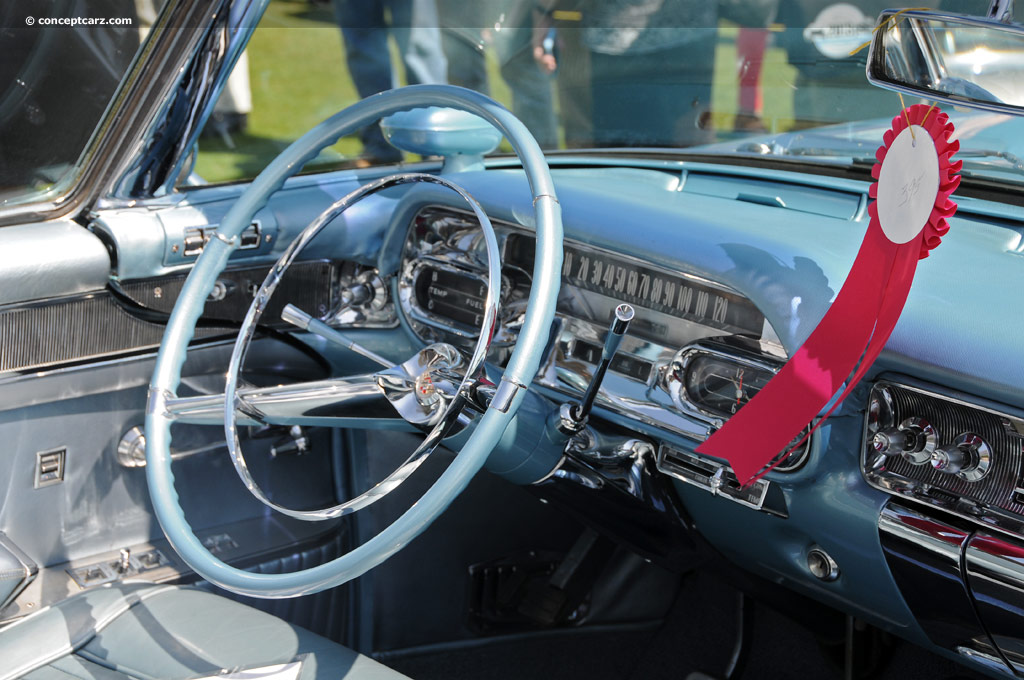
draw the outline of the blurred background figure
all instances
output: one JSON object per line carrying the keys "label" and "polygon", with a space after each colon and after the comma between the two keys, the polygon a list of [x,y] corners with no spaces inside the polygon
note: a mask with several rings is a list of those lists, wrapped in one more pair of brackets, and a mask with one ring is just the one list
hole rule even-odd
{"label": "blurred background figure", "polygon": [[571,149],[590,148],[594,146],[592,111],[590,57],[583,41],[583,21],[584,13],[580,7],[586,0],[574,2],[555,0],[539,0],[533,9],[532,54],[536,65],[542,73],[555,77],[559,115],[565,147]]}
{"label": "blurred background figure", "polygon": [[[535,60],[543,72],[556,72],[560,93],[570,88],[577,96],[560,97],[567,146],[626,147],[685,147],[712,141],[712,85],[720,14],[744,26],[766,27],[777,0],[738,3],[730,0],[541,0],[538,4],[538,19],[533,38]],[[570,144],[569,133],[580,124],[570,122],[565,115],[575,109],[578,116],[581,89],[577,82],[567,89],[562,79],[576,80],[585,72],[590,138],[587,144]],[[756,110],[759,72],[746,74]],[[756,56],[758,70],[762,58]],[[571,108],[563,105],[568,98]]]}
{"label": "blurred background figure", "polygon": [[485,2],[467,3],[463,0],[437,0],[442,28],[442,42],[448,62],[448,83],[491,95],[492,90],[487,71],[487,47],[493,47],[500,74],[511,93],[511,110],[531,131],[542,148],[554,148],[558,145],[557,122],[554,108],[551,76],[537,69],[532,59],[531,46],[533,0],[489,0]]}
{"label": "blurred background figure", "polygon": [[[447,62],[442,47],[437,10],[434,0],[334,0],[335,15],[342,32],[348,69],[360,97],[364,98],[401,85],[391,61],[388,43],[389,36],[395,40],[404,66],[406,84],[447,83]],[[362,129],[360,136],[364,149],[361,164],[372,165],[402,161],[401,153],[385,141],[377,124]]]}
{"label": "blurred background figure", "polygon": [[770,32],[764,28],[740,27],[736,38],[738,85],[738,106],[733,129],[739,132],[768,132],[762,119],[763,99],[760,81],[764,57]]}
{"label": "blurred background figure", "polygon": [[532,0],[498,0],[497,4],[503,21],[495,23],[492,38],[499,63],[501,76],[511,91],[513,112],[528,126],[542,148],[554,148],[558,147],[557,120],[555,112],[552,76],[536,68],[532,53],[533,11],[535,4]]}
{"label": "blurred background figure", "polygon": [[467,2],[463,0],[437,0],[437,8],[440,20],[442,48],[447,61],[447,79],[449,84],[460,86],[486,94],[490,94],[486,64],[485,50],[489,31],[497,17],[491,9],[494,0],[477,2]]}
{"label": "blurred background figure", "polygon": [[717,3],[704,0],[592,0],[584,8],[583,42],[590,54],[592,116],[595,147],[657,147],[688,146],[711,141],[709,118],[718,17]]}

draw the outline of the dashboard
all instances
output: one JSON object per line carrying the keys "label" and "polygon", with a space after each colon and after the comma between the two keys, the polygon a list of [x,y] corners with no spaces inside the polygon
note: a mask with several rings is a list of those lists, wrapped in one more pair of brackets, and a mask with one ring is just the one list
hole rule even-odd
{"label": "dashboard", "polygon": [[[534,382],[564,396],[580,397],[593,377],[615,308],[623,302],[633,305],[636,313],[618,352],[613,356],[597,399],[611,412],[698,441],[703,440],[766,385],[786,357],[773,327],[752,301],[725,285],[693,274],[656,267],[639,259],[567,239],[564,246],[562,285],[547,356]],[[486,260],[480,226],[472,213],[431,205],[417,212],[408,229],[397,287],[399,303],[414,332],[424,342],[446,341],[470,350],[479,333],[487,290]],[[535,242],[530,232],[505,221],[494,223],[502,255],[502,285],[498,326],[493,336],[491,360],[502,365],[515,342],[530,291]],[[725,462],[693,464],[680,452],[665,448],[658,460],[662,470],[682,480],[710,490],[716,470],[728,476],[729,498],[761,509],[769,482],[754,485],[753,495],[741,491]],[[806,460],[810,443],[803,443],[780,453],[782,472],[798,469]]]}
{"label": "dashboard", "polygon": [[[761,576],[826,602],[996,673],[1024,669],[1019,619],[1005,613],[1024,604],[1024,476],[1018,367],[1006,364],[1009,336],[984,301],[1001,277],[1015,276],[1015,234],[989,215],[1014,209],[964,198],[949,242],[922,266],[902,320],[876,367],[824,426],[757,484],[740,488],[726,462],[698,455],[693,450],[762,387],[815,326],[842,283],[863,229],[866,183],[740,170],[731,196],[727,172],[696,166],[682,172],[682,181],[659,181],[658,171],[620,171],[633,194],[613,197],[598,170],[569,169],[555,172],[566,222],[562,283],[555,324],[534,388],[556,403],[579,399],[594,374],[614,308],[626,301],[637,314],[601,386],[591,427],[568,445],[565,459],[550,476],[534,484],[541,496],[575,503],[579,511],[653,559],[671,555],[672,524],[694,527],[721,555]],[[400,244],[394,268],[396,310],[417,340],[469,346],[477,337],[485,268],[480,232],[472,215],[428,191],[396,211],[390,227]],[[500,316],[489,359],[500,367],[513,345],[530,289],[533,242],[526,206],[509,199],[516,180],[493,170],[467,178],[468,188],[491,214],[503,256]],[[753,175],[761,189],[802,197],[799,211],[746,204],[737,198]],[[952,290],[940,283],[959,254],[987,264]],[[966,334],[951,346],[936,340],[963,321]],[[655,516],[672,506],[674,497],[682,502],[670,522]]]}
{"label": "dashboard", "polygon": [[[544,407],[521,409],[513,446],[536,446],[560,404],[579,399],[594,374],[615,306],[627,301],[637,313],[604,380],[587,428],[571,442],[562,461],[542,479],[502,467],[498,450],[488,469],[564,506],[653,561],[685,563],[695,535],[741,569],[1000,675],[1024,667],[1020,611],[1024,611],[1024,366],[1017,359],[1021,326],[1001,290],[1020,277],[1024,208],[964,196],[945,242],[920,265],[905,311],[877,365],[830,419],[757,485],[740,488],[725,461],[699,456],[694,449],[762,387],[816,326],[844,280],[866,226],[867,182],[761,168],[634,160],[631,167],[569,164],[552,168],[566,233],[560,298],[544,359],[529,391]],[[446,190],[423,184],[356,205],[285,285],[283,295],[388,359],[403,361],[426,343],[444,341],[469,349],[479,332],[485,264],[479,227]],[[62,343],[23,344],[18,355],[0,353],[0,368],[24,381],[37,371],[129,353],[143,357],[160,338],[148,321],[124,313],[169,311],[190,263],[175,260],[190,229],[214,227],[237,197],[238,187],[215,187],[190,206],[105,213],[92,227],[116,249],[119,288],[6,306],[0,313],[4,329],[50,318]],[[497,231],[502,259],[501,310],[488,361],[499,372],[515,343],[531,288],[533,247],[530,196],[520,170],[510,166],[460,173],[456,180],[485,207]],[[334,178],[295,178],[258,217],[265,245],[242,253],[221,280],[223,298],[208,300],[207,313],[223,321],[236,321],[273,258],[324,207],[356,188],[360,179],[343,173]],[[79,320],[85,312],[110,322],[93,327]],[[330,356],[338,368],[353,360]],[[223,333],[216,323],[202,333]]]}

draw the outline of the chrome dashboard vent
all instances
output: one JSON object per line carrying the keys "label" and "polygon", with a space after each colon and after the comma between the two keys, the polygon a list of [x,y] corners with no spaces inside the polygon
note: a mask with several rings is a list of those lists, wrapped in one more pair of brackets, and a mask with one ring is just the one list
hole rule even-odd
{"label": "chrome dashboard vent", "polygon": [[877,488],[945,509],[961,516],[1020,532],[1024,527],[1024,481],[1020,478],[1024,457],[1024,421],[1014,416],[922,388],[890,382],[879,382],[871,389],[862,453],[863,472],[868,482]]}

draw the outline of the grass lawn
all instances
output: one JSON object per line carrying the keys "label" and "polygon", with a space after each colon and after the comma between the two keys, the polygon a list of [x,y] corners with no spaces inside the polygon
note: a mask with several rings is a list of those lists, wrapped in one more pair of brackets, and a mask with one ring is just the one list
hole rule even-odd
{"label": "grass lawn", "polygon": [[[227,139],[218,136],[202,138],[195,171],[210,182],[227,181],[253,177],[274,157],[308,129],[359,98],[346,67],[340,30],[335,23],[331,5],[313,4],[305,0],[272,0],[247,49],[252,106],[245,132],[233,134]],[[791,85],[795,75],[782,50],[768,46],[762,76],[765,121],[770,130],[779,131],[790,127],[793,119]],[[731,131],[737,103],[736,51],[734,41],[737,28],[723,25],[715,58],[712,120],[717,130]],[[349,136],[323,153],[314,163],[332,166],[350,163],[358,156],[361,146],[357,138]],[[492,49],[487,60],[493,98],[510,106],[510,92],[500,77]],[[392,63],[398,63],[397,54],[393,54]]]}

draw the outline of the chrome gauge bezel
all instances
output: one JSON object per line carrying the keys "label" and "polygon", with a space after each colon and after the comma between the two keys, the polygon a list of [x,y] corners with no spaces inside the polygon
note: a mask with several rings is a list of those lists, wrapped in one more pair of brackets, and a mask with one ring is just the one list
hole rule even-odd
{"label": "chrome gauge bezel", "polygon": [[400,304],[408,316],[418,322],[469,341],[475,340],[479,334],[479,329],[460,328],[454,325],[452,321],[438,316],[421,307],[416,296],[417,279],[423,269],[432,268],[475,279],[485,286],[487,285],[486,277],[475,271],[455,263],[451,258],[435,256],[424,256],[414,260],[409,260],[404,263],[398,288]]}
{"label": "chrome gauge bezel", "polygon": [[[721,428],[729,418],[719,413],[703,408],[693,401],[687,390],[687,371],[699,357],[710,357],[720,361],[764,371],[776,375],[783,363],[763,360],[736,352],[717,348],[704,343],[698,343],[679,350],[668,365],[664,367],[659,377],[660,385],[670,396],[674,404],[680,411],[693,417],[705,420],[715,429]],[[788,455],[787,459],[774,467],[773,471],[784,473],[793,472],[801,468],[809,458],[811,438],[807,437],[801,444]],[[806,428],[801,433],[801,437],[806,432]]]}
{"label": "chrome gauge bezel", "polygon": [[688,414],[708,419],[717,427],[721,427],[729,416],[703,408],[692,399],[687,390],[685,377],[688,370],[699,357],[710,357],[717,360],[776,374],[782,364],[780,364],[744,357],[732,352],[727,352],[701,343],[683,348],[677,352],[670,363],[665,368],[661,377],[664,389],[668,392],[677,408]]}

